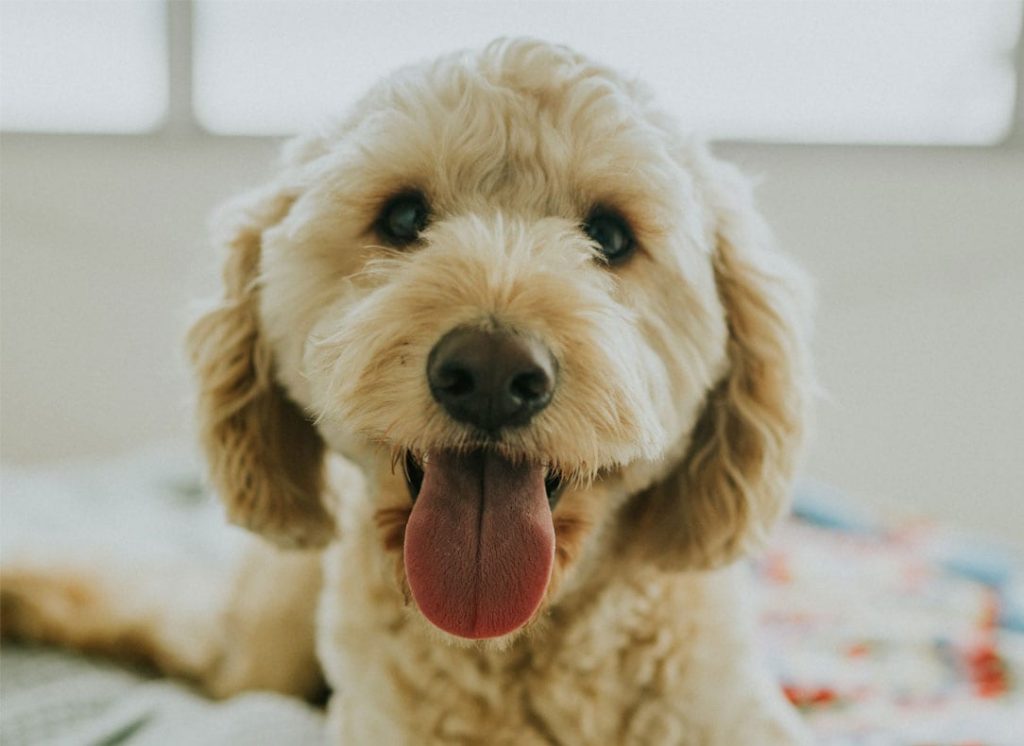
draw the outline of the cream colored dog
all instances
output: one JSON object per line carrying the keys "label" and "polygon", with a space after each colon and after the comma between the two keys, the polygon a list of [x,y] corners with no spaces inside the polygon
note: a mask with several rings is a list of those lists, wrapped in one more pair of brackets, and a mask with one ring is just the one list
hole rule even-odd
{"label": "cream colored dog", "polygon": [[215,484],[233,520],[276,542],[323,552],[255,548],[225,604],[184,605],[165,581],[82,568],[62,573],[12,570],[5,578],[7,632],[119,654],[134,652],[221,695],[256,686],[312,695],[323,671],[330,686],[329,729],[342,744],[683,744],[764,745],[804,743],[803,730],[758,657],[739,556],[757,545],[784,508],[810,391],[799,274],[772,249],[743,178],[678,133],[643,88],[561,47],[520,39],[403,70],[378,85],[333,129],[291,144],[274,183],[241,199],[228,219],[224,301],[196,324],[189,340],[199,379],[202,435]]}

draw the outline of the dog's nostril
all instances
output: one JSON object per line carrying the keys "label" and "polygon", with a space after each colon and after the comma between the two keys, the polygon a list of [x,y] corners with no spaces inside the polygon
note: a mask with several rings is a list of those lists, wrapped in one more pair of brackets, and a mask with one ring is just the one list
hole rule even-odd
{"label": "dog's nostril", "polygon": [[466,368],[455,365],[441,366],[434,386],[452,396],[464,396],[473,392],[475,385],[473,374]]}
{"label": "dog's nostril", "polygon": [[551,379],[545,371],[540,368],[533,370],[514,375],[509,384],[510,393],[527,403],[532,403],[540,401],[551,395]]}

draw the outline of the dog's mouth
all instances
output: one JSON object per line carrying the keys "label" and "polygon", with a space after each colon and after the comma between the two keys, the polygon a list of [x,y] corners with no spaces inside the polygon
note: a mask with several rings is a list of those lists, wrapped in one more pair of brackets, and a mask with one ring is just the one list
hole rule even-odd
{"label": "dog's mouth", "polygon": [[[423,482],[424,475],[423,464],[411,451],[407,451],[405,457],[405,478],[412,501],[415,503],[419,495]],[[550,509],[554,511],[563,491],[564,484],[562,476],[556,471],[551,469],[546,469],[544,480],[545,491]],[[425,456],[424,461],[430,458]]]}
{"label": "dog's mouth", "polygon": [[505,635],[523,626],[537,612],[549,584],[554,557],[555,537],[551,512],[563,488],[561,479],[542,465],[512,460],[494,450],[482,448],[463,453],[438,451],[420,460],[406,456],[406,476],[414,504],[405,530],[404,553],[406,576],[416,604],[429,621],[447,633],[477,640]]}

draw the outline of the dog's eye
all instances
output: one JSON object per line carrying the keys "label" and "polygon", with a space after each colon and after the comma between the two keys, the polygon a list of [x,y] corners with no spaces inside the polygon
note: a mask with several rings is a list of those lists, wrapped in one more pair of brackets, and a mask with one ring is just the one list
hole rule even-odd
{"label": "dog's eye", "polygon": [[389,201],[385,206],[378,221],[378,230],[385,239],[393,244],[402,245],[408,244],[417,240],[421,232],[427,225],[429,213],[425,199],[419,193],[406,193],[398,196]]}
{"label": "dog's eye", "polygon": [[626,222],[618,216],[612,213],[599,211],[591,214],[583,226],[586,233],[598,246],[602,254],[608,263],[615,264],[622,262],[632,254],[635,248],[635,239]]}

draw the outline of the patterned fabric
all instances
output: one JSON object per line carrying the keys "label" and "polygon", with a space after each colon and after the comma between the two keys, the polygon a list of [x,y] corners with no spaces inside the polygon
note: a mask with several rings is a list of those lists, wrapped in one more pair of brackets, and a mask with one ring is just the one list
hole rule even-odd
{"label": "patterned fabric", "polygon": [[1019,746],[1024,743],[1024,586],[1020,563],[1008,551],[970,542],[938,525],[918,520],[876,521],[870,516],[852,514],[845,503],[806,489],[798,498],[795,514],[775,535],[770,549],[757,565],[762,591],[762,628],[767,650],[788,696],[798,707],[825,746],[929,746],[938,744]]}

